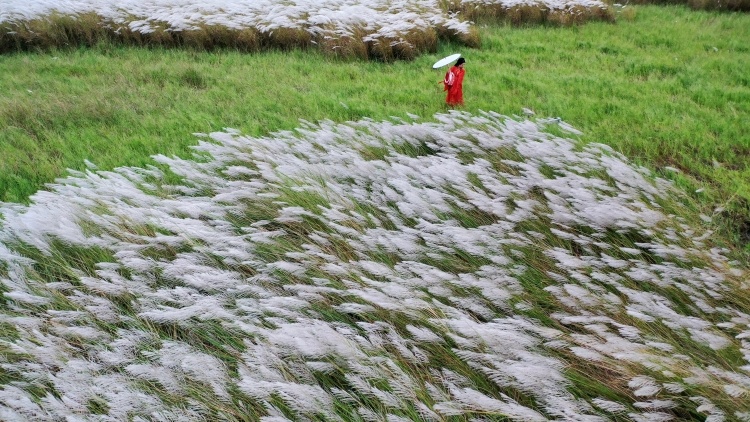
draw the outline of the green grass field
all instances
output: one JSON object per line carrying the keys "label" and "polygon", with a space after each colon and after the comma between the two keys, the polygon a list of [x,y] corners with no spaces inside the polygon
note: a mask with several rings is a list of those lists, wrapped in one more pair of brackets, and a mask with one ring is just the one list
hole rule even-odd
{"label": "green grass field", "polygon": [[411,62],[384,63],[334,60],[314,51],[270,52],[249,55],[227,50],[209,52],[136,48],[104,45],[89,49],[4,55],[0,61],[0,128],[0,201],[24,202],[46,183],[65,174],[67,168],[84,169],[86,159],[104,170],[126,165],[145,166],[153,153],[185,155],[196,141],[192,134],[232,127],[254,136],[297,127],[300,119],[346,121],[365,117],[379,119],[413,113],[428,119],[443,108],[443,95],[437,83],[443,75],[429,66],[435,59],[460,50],[468,60],[465,93],[468,111],[491,110],[512,116],[526,106],[541,116],[558,116],[584,132],[582,140],[608,144],[637,162],[651,168],[674,167],[683,172],[674,176],[690,190],[705,189],[696,195],[708,209],[720,206],[731,211],[727,216],[739,235],[747,229],[750,194],[750,69],[750,15],[694,11],[682,6],[637,6],[634,20],[620,19],[616,24],[592,23],[576,27],[516,27],[500,25],[481,25],[482,48],[477,49],[442,44],[437,54],[422,56]]}
{"label": "green grass field", "polygon": [[[393,63],[336,60],[312,49],[258,53],[127,47],[103,43],[86,49],[0,55],[0,201],[29,204],[0,206],[0,419],[223,420],[348,420],[524,421],[601,416],[597,420],[750,420],[750,299],[747,273],[750,251],[750,15],[695,11],[683,6],[628,6],[629,19],[571,27],[480,25],[481,49],[442,44],[436,53]],[[467,59],[466,113],[446,114],[434,60],[459,50]],[[46,193],[33,194],[71,169],[82,170],[91,164],[104,171],[124,166],[138,167],[63,180]],[[556,116],[583,132],[578,140],[563,126],[541,121]],[[220,132],[197,147],[198,160],[188,159],[201,138],[193,133]],[[539,121],[524,121],[524,108],[534,110]],[[627,161],[597,143],[607,144],[631,159]]]}

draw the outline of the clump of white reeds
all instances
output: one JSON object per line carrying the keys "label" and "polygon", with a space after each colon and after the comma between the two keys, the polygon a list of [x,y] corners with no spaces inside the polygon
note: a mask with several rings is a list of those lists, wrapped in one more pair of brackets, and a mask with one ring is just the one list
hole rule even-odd
{"label": "clump of white reeds", "polygon": [[61,46],[67,43],[95,43],[97,38],[110,38],[138,44],[185,45],[204,48],[222,46],[253,50],[269,47],[292,48],[318,47],[331,54],[377,59],[412,58],[417,53],[435,50],[438,34],[474,45],[479,40],[467,21],[462,21],[440,8],[436,0],[397,1],[391,0],[310,0],[280,1],[218,0],[206,1],[184,0],[165,0],[154,3],[137,0],[93,0],[59,1],[33,0],[5,2],[0,13],[0,40],[6,49],[19,46],[28,48]]}
{"label": "clump of white reeds", "polygon": [[0,387],[0,416],[5,420],[51,420],[71,418],[187,420],[222,419],[434,420],[494,415],[516,420],[604,420],[611,414],[642,420],[666,420],[692,412],[740,417],[750,411],[742,399],[750,389],[749,305],[738,290],[745,271],[730,262],[700,229],[700,220],[680,210],[680,195],[670,184],[602,145],[584,145],[546,133],[544,121],[516,121],[495,113],[435,115],[434,122],[402,121],[304,124],[297,130],[251,139],[231,130],[211,134],[197,146],[200,160],[155,156],[181,182],[167,185],[162,170],[132,168],[76,174],[33,196],[31,206],[0,206],[0,288],[2,295],[0,366],[5,384]]}

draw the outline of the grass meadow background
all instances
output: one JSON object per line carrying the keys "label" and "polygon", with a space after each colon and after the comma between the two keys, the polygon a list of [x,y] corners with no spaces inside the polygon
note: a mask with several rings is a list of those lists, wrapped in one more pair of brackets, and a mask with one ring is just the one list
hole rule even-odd
{"label": "grass meadow background", "polygon": [[227,50],[210,51],[125,47],[103,43],[91,48],[2,55],[0,62],[0,127],[0,201],[24,202],[46,183],[65,174],[67,168],[84,169],[86,159],[103,170],[127,165],[144,166],[155,153],[186,155],[196,139],[190,134],[232,127],[254,136],[296,127],[300,119],[345,121],[367,117],[378,119],[414,113],[426,118],[443,109],[443,95],[437,83],[443,73],[429,68],[435,59],[460,50],[467,57],[468,69],[465,91],[467,111],[491,110],[512,116],[526,106],[541,116],[558,116],[585,132],[581,140],[606,143],[639,163],[655,168],[671,167],[683,172],[672,176],[691,190],[705,189],[696,195],[708,207],[725,207],[739,236],[746,236],[750,194],[750,73],[750,15],[696,11],[683,6],[634,6],[626,19],[620,18],[616,24],[596,22],[570,27],[480,25],[482,48],[474,49],[443,43],[436,54],[426,54],[413,61],[390,63],[337,60],[312,50],[278,51],[248,54]]}

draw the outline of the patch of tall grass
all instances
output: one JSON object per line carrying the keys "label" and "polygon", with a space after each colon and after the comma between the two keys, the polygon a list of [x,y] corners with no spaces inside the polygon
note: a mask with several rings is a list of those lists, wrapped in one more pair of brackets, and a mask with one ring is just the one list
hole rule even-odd
{"label": "patch of tall grass", "polygon": [[469,20],[477,22],[506,22],[516,25],[536,25],[543,24],[569,26],[595,21],[615,22],[616,18],[615,9],[603,2],[581,3],[554,3],[541,0],[533,2],[523,2],[476,0],[445,0],[441,3],[452,13],[457,13]]}
{"label": "patch of tall grass", "polygon": [[104,2],[55,4],[39,0],[33,4],[11,3],[0,17],[0,53],[89,46],[99,42],[119,43],[127,45],[158,47],[188,47],[201,50],[228,48],[245,52],[256,52],[271,49],[285,50],[313,48],[337,57],[383,60],[413,59],[418,54],[435,51],[437,38],[449,39],[471,47],[479,46],[478,34],[468,23],[450,16],[433,1],[425,0],[394,4],[388,1],[370,0],[353,3],[330,0],[323,2],[296,1],[292,4],[271,2],[263,3],[228,1],[222,4],[207,4],[200,7],[188,1],[178,0],[152,5],[138,3],[110,4]]}
{"label": "patch of tall grass", "polygon": [[473,420],[479,417],[526,422],[564,417],[597,420],[695,420],[706,417],[746,418],[750,324],[745,271],[729,258],[689,205],[694,199],[654,172],[634,165],[609,147],[550,134],[581,134],[556,119],[511,119],[494,112],[472,113],[452,111],[423,122],[417,117],[301,124],[297,129],[260,137],[244,136],[234,129],[202,135],[192,160],[156,155],[158,166],[75,174],[36,194],[31,206],[1,205],[0,248],[0,411],[7,420],[79,417],[258,420],[291,419]]}
{"label": "patch of tall grass", "polygon": [[476,30],[470,29],[463,33],[457,34],[447,28],[413,30],[400,33],[397,38],[380,37],[366,39],[371,33],[365,28],[352,28],[353,34],[341,37],[317,36],[304,29],[282,28],[267,32],[252,28],[234,29],[219,25],[199,25],[189,30],[173,31],[165,24],[156,24],[147,32],[134,30],[127,26],[120,27],[115,31],[108,29],[114,25],[93,13],[73,16],[55,14],[51,16],[18,23],[0,23],[0,53],[86,47],[90,47],[98,43],[114,43],[139,47],[188,48],[203,51],[227,49],[250,53],[272,50],[317,49],[328,55],[350,59],[393,61],[413,59],[416,55],[435,51],[439,33],[446,39],[454,40],[474,48],[480,43]]}

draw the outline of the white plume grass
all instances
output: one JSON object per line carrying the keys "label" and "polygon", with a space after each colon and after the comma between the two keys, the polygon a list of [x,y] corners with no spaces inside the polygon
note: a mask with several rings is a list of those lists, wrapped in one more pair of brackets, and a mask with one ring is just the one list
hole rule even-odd
{"label": "white plume grass", "polygon": [[[303,124],[300,129],[252,139],[231,130],[208,135],[195,147],[202,160],[156,157],[182,179],[168,187],[160,170],[131,168],[71,175],[34,196],[30,206],[0,205],[0,288],[3,302],[0,317],[0,416],[5,420],[123,420],[217,420],[249,415],[256,420],[383,420],[502,417],[514,420],[606,420],[605,414],[645,421],[674,420],[677,413],[699,411],[716,420],[750,411],[742,400],[750,389],[750,309],[737,297],[745,271],[718,248],[699,248],[692,242],[703,233],[681,204],[684,199],[676,188],[604,146],[579,144],[546,132],[543,121],[515,120],[493,113],[472,114],[455,111],[435,116],[434,122],[402,121]],[[685,399],[688,392],[727,400]]]}

